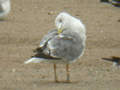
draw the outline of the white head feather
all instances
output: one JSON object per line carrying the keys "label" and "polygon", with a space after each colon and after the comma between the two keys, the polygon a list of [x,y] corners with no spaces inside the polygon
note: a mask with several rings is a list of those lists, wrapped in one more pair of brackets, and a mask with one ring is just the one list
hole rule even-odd
{"label": "white head feather", "polygon": [[77,32],[84,32],[85,34],[86,30],[84,24],[82,24],[82,22],[78,19],[65,12],[60,13],[56,18],[55,21],[56,26],[59,31],[60,27],[62,29],[66,29],[73,30]]}

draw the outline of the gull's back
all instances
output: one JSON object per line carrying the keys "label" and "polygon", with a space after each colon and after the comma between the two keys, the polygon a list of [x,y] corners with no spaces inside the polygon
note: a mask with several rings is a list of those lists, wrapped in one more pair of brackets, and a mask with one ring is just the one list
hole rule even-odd
{"label": "gull's back", "polygon": [[0,18],[2,18],[6,16],[10,11],[11,7],[10,4],[10,0],[0,0]]}
{"label": "gull's back", "polygon": [[[45,55],[49,55],[56,58],[60,58],[65,60],[69,60],[67,62],[76,60],[77,59],[82,55],[85,47],[85,40],[82,39],[84,38],[81,38],[80,34],[75,32],[73,32],[69,30],[63,30],[63,32],[59,35],[57,32],[57,30],[54,30],[50,32],[46,35],[45,36],[41,41],[40,44],[40,48],[42,48],[42,51]],[[37,52],[37,54],[41,53],[41,52]]]}

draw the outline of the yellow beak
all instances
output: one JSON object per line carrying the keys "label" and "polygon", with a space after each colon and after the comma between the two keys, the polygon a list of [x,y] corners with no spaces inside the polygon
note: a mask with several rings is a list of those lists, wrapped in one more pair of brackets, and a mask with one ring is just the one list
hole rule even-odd
{"label": "yellow beak", "polygon": [[58,34],[62,33],[62,29],[58,29]]}

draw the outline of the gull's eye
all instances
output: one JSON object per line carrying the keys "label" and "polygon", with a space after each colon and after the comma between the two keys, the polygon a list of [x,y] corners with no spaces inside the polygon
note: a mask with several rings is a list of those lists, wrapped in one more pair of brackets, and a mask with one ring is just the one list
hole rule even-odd
{"label": "gull's eye", "polygon": [[60,24],[62,21],[62,19],[59,19]]}

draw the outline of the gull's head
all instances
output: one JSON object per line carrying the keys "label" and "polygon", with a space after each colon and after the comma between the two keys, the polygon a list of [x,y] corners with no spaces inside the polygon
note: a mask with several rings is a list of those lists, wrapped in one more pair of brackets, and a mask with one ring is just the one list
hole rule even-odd
{"label": "gull's head", "polygon": [[71,18],[72,18],[68,13],[64,12],[61,13],[56,17],[55,22],[56,26],[58,30],[58,33],[61,33],[63,29],[68,29],[70,26]]}
{"label": "gull's head", "polygon": [[86,30],[84,24],[79,20],[81,19],[78,19],[65,12],[60,13],[57,17],[56,16],[55,22],[57,30],[58,30],[58,34],[59,34],[64,30],[74,30],[74,32],[76,32],[80,33],[81,32],[86,33]]}

